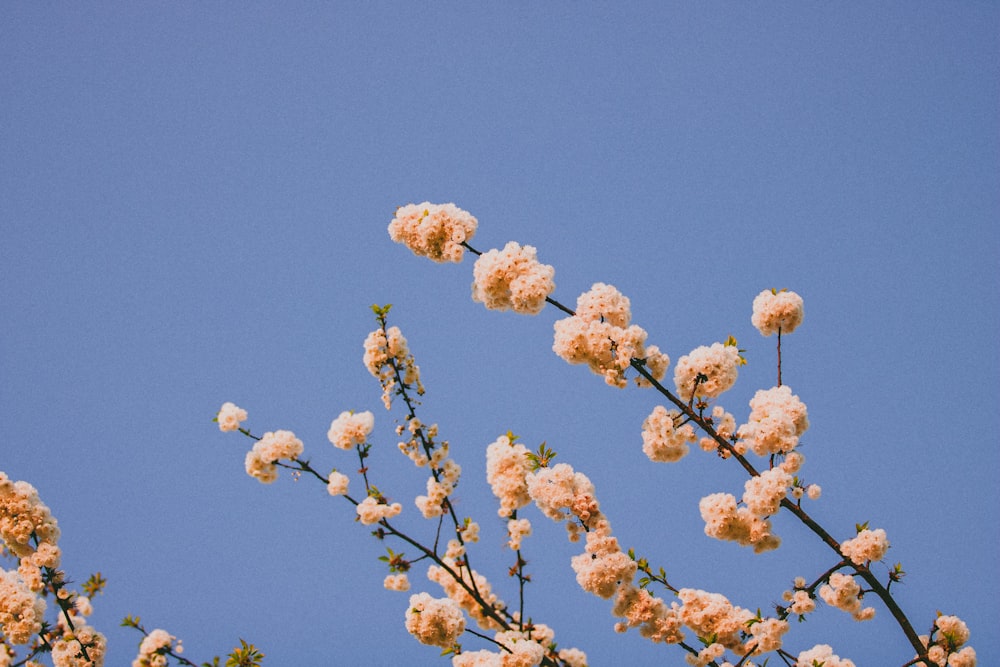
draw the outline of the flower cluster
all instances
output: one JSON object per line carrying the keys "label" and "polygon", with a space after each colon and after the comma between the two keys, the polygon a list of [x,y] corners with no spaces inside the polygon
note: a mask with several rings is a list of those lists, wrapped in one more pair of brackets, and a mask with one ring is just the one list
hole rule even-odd
{"label": "flower cluster", "polygon": [[[441,586],[447,596],[452,600],[474,620],[480,628],[487,630],[502,630],[502,626],[495,617],[496,612],[506,607],[492,591],[492,586],[486,578],[474,570],[470,572],[468,567],[459,567],[454,559],[446,557],[441,560],[444,566],[432,565],[428,567],[427,577]],[[468,590],[475,590],[487,608],[483,608],[480,603]]]}
{"label": "flower cluster", "polygon": [[220,430],[224,432],[239,430],[241,422],[247,419],[247,411],[237,406],[231,402],[225,402],[221,407],[216,418]]}
{"label": "flower cluster", "polygon": [[531,500],[529,495],[526,477],[531,471],[531,465],[528,457],[529,453],[526,447],[518,443],[514,443],[508,434],[500,437],[487,447],[487,479],[494,494],[501,501],[498,513],[501,517],[510,517],[514,511],[528,504]]}
{"label": "flower cluster", "polygon": [[247,454],[245,460],[245,469],[248,474],[263,483],[271,483],[277,479],[277,469],[274,463],[281,459],[295,460],[303,451],[303,443],[291,431],[281,430],[273,432],[266,432]]}
{"label": "flower cluster", "polygon": [[733,605],[724,595],[688,588],[678,591],[677,596],[682,602],[679,612],[682,622],[700,637],[714,637],[716,642],[731,650],[739,650],[743,647],[741,634],[747,627],[747,623],[755,617],[751,611]]}
{"label": "flower cluster", "polygon": [[976,651],[970,646],[962,646],[968,641],[970,634],[967,625],[956,616],[940,615],[935,619],[932,635],[928,636],[924,635],[920,636],[921,643],[928,648],[928,656],[938,667],[975,667],[977,662]]}
{"label": "flower cluster", "polygon": [[751,411],[747,423],[739,428],[738,435],[754,453],[760,456],[790,453],[798,444],[800,436],[808,429],[809,425],[806,407],[786,384],[767,390],[758,390],[750,402]]}
{"label": "flower cluster", "polygon": [[863,565],[868,562],[881,560],[890,546],[885,533],[883,529],[870,530],[866,528],[859,531],[856,537],[842,542],[840,551],[856,565]]}
{"label": "flower cluster", "polygon": [[[66,632],[57,639],[52,645],[52,659],[55,667],[103,667],[107,644],[105,636],[91,627],[84,624],[72,631]],[[82,647],[86,648],[87,659],[83,657]]]}
{"label": "flower cluster", "polygon": [[11,480],[4,472],[0,472],[0,540],[12,554],[19,559],[18,571],[23,581],[31,591],[38,592],[43,588],[42,568],[55,568],[59,566],[61,553],[57,544],[60,534],[57,522],[46,505],[41,500],[36,489],[28,482]]}
{"label": "flower cluster", "polygon": [[[641,327],[629,324],[631,317],[630,300],[612,286],[597,282],[577,299],[576,315],[556,321],[554,325],[555,334],[553,348],[557,355],[572,364],[586,363],[594,373],[603,376],[609,385],[620,387],[626,386],[625,373],[630,366],[633,358],[643,360],[649,373],[657,380],[662,379],[669,365],[669,357],[654,346],[645,347],[647,333]],[[649,383],[639,378],[641,386]]]}
{"label": "flower cluster", "polygon": [[28,587],[18,573],[0,568],[0,633],[11,644],[26,644],[41,630],[47,603]]}
{"label": "flower cluster", "polygon": [[829,605],[850,613],[855,620],[860,621],[870,620],[875,614],[875,609],[871,607],[862,608],[862,600],[863,594],[860,586],[852,575],[841,573],[834,573],[829,576],[828,584],[823,585],[819,591],[820,597]]}
{"label": "flower cluster", "polygon": [[716,493],[705,497],[699,503],[701,517],[706,523],[704,531],[709,536],[717,539],[736,542],[741,546],[753,546],[755,552],[759,553],[775,549],[780,545],[780,538],[773,534],[771,521],[755,514],[747,507],[739,507],[734,496],[727,493]]}
{"label": "flower cluster", "polygon": [[674,375],[674,381],[678,395],[689,402],[694,397],[701,399],[715,398],[733,386],[738,376],[738,367],[742,363],[738,348],[734,345],[715,343],[710,346],[700,346],[678,360]]}
{"label": "flower cluster", "polygon": [[697,440],[692,423],[682,423],[684,417],[676,410],[668,410],[662,406],[656,406],[653,411],[643,422],[642,429],[643,451],[652,462],[674,462],[679,460],[687,454],[689,450],[688,443]]}
{"label": "flower cluster", "polygon": [[349,478],[345,475],[335,470],[328,475],[327,482],[328,480],[327,488],[328,492],[331,496],[346,495],[348,491]]}
{"label": "flower cluster", "polygon": [[457,604],[449,598],[435,599],[425,592],[411,595],[406,613],[406,630],[422,643],[447,648],[452,647],[465,628],[465,617]]}
{"label": "flower cluster", "polygon": [[397,326],[387,328],[381,327],[371,332],[364,341],[364,355],[363,360],[366,367],[373,376],[378,378],[383,389],[382,401],[386,409],[390,409],[393,393],[399,389],[397,385],[400,380],[405,387],[415,386],[418,394],[424,394],[420,379],[419,368],[409,350],[407,341]]}
{"label": "flower cluster", "polygon": [[345,450],[349,450],[364,444],[374,428],[374,415],[369,411],[355,413],[351,411],[345,411],[332,421],[327,434],[329,440],[334,446]]}
{"label": "flower cluster", "polygon": [[166,655],[167,651],[179,654],[184,651],[180,640],[163,629],[154,629],[145,636],[139,645],[139,653],[132,663],[132,667],[164,667],[168,664]]}
{"label": "flower cluster", "polygon": [[389,235],[393,241],[406,245],[415,255],[427,257],[437,262],[461,262],[464,252],[463,243],[473,238],[478,224],[476,218],[451,203],[439,204],[424,202],[420,204],[411,204],[397,208],[394,218],[388,226]]}
{"label": "flower cluster", "polygon": [[356,506],[356,511],[359,521],[365,525],[371,525],[383,520],[397,516],[402,511],[402,507],[400,503],[388,503],[384,499],[369,495],[363,501]]}
{"label": "flower cluster", "polygon": [[798,656],[794,667],[815,667],[820,664],[824,667],[855,667],[855,665],[850,659],[842,659],[838,656],[834,654],[832,648],[828,645],[823,644],[815,646],[811,649],[801,652]]}
{"label": "flower cluster", "polygon": [[803,616],[815,610],[815,602],[814,598],[806,588],[805,578],[799,577],[795,578],[795,586],[794,590],[784,592],[782,597],[785,602],[789,603],[786,608],[789,613]]}
{"label": "flower cluster", "polygon": [[486,308],[494,310],[512,310],[517,313],[536,315],[544,307],[546,299],[554,289],[554,267],[538,262],[536,248],[527,245],[522,246],[512,240],[501,250],[493,249],[481,255],[476,261],[474,267],[474,281],[472,285],[472,297],[474,301],[483,303]]}
{"label": "flower cluster", "polygon": [[771,289],[762,291],[753,301],[753,311],[751,322],[764,336],[769,336],[774,333],[791,333],[803,320],[803,299],[795,292]]}

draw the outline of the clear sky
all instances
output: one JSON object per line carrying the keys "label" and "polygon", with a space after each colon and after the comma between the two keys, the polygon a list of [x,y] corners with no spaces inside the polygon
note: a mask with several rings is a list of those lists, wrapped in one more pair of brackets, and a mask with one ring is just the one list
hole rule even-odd
{"label": "clear sky", "polygon": [[[861,521],[885,529],[908,575],[898,599],[923,633],[939,609],[967,620],[982,665],[998,664],[998,353],[1000,10],[995,2],[850,3],[409,3],[3,3],[0,15],[0,470],[34,484],[61,523],[65,567],[79,582],[98,569],[110,580],[92,619],[111,641],[108,665],[129,664],[140,636],[116,625],[128,613],[179,636],[196,662],[229,651],[241,636],[258,644],[272,665],[448,664],[404,632],[407,595],[382,590],[381,546],[353,521],[351,507],[305,479],[263,486],[242,472],[248,439],[219,432],[211,418],[226,399],[247,408],[253,431],[293,429],[320,470],[354,465],[324,437],[331,419],[347,408],[376,412],[374,477],[379,487],[405,504],[402,524],[428,539],[433,531],[411,504],[425,477],[395,451],[394,423],[361,363],[361,341],[374,324],[369,304],[392,302],[392,321],[407,334],[428,388],[421,418],[437,423],[465,471],[457,504],[484,527],[473,558],[507,600],[515,598],[501,524],[484,478],[486,445],[510,428],[532,446],[543,440],[592,480],[616,534],[684,586],[719,591],[743,607],[768,607],[797,575],[813,578],[832,564],[824,548],[784,516],[774,522],[786,546],[762,556],[704,537],[696,501],[711,492],[742,492],[740,471],[696,450],[677,464],[651,464],[641,452],[640,425],[658,398],[639,389],[616,390],[551,353],[552,308],[533,318],[487,311],[468,298],[472,264],[437,266],[390,242],[385,230],[396,205],[451,201],[478,216],[477,248],[527,242],[556,270],[556,297],[569,305],[595,281],[612,283],[632,299],[634,319],[675,360],[695,347],[736,335],[751,361],[721,404],[743,420],[754,391],[774,384],[774,348],[750,326],[751,299],[763,288],[788,287],[805,298],[805,323],[784,341],[784,379],[810,408],[803,476],[825,490],[810,510],[841,540]],[[577,588],[563,529],[531,513],[537,533],[524,546],[535,580],[526,592],[529,615],[554,627],[560,645],[584,648],[594,664],[680,664],[681,652],[613,632],[609,604]],[[900,665],[913,655],[881,606],[876,620],[862,626],[826,607],[787,637],[791,651],[826,642],[861,666]],[[417,571],[413,589],[439,593]]]}

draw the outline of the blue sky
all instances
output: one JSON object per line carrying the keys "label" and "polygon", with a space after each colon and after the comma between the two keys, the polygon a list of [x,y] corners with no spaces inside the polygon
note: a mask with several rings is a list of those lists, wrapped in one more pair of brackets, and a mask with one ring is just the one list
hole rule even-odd
{"label": "blue sky", "polygon": [[[253,431],[293,429],[317,468],[352,465],[324,436],[332,418],[347,408],[376,412],[374,475],[380,488],[403,502],[414,534],[432,534],[411,503],[425,481],[395,450],[394,417],[381,410],[378,386],[361,365],[361,341],[374,324],[369,304],[393,302],[392,321],[407,334],[428,388],[421,418],[437,423],[465,471],[457,502],[484,527],[474,563],[512,600],[502,533],[484,476],[486,445],[510,428],[531,445],[544,441],[592,479],[616,534],[684,586],[720,591],[747,608],[772,604],[795,575],[813,577],[831,565],[823,548],[784,517],[774,523],[786,546],[762,557],[704,537],[696,501],[709,493],[743,489],[739,471],[697,451],[675,465],[651,464],[641,452],[640,423],[658,402],[650,392],[615,390],[551,353],[552,310],[533,318],[489,312],[468,298],[472,264],[437,266],[390,242],[385,230],[396,205],[452,201],[478,216],[477,248],[527,242],[556,270],[556,297],[569,305],[595,281],[612,283],[632,299],[633,317],[674,360],[697,346],[737,336],[751,361],[721,404],[743,420],[754,391],[774,383],[774,349],[750,324],[750,302],[762,288],[789,287],[805,297],[806,322],[784,341],[784,380],[810,407],[803,476],[825,488],[812,513],[842,540],[863,520],[885,529],[908,575],[898,600],[923,632],[939,609],[968,621],[981,664],[998,663],[998,352],[1000,9],[992,2],[822,3],[295,3],[251,3],[5,4],[0,10],[0,410],[4,426],[0,470],[34,483],[61,523],[65,568],[80,581],[98,569],[110,580],[92,621],[112,642],[108,665],[128,664],[140,637],[116,626],[126,613],[181,637],[193,661],[225,653],[244,636],[266,652],[269,664],[447,664],[402,628],[407,596],[382,590],[381,546],[353,521],[349,505],[286,475],[266,488],[242,472],[247,439],[219,433],[211,418],[226,399],[248,408]],[[584,648],[594,664],[679,664],[680,652],[613,633],[608,603],[579,591],[567,562],[577,548],[539,517],[524,550],[536,577],[527,594],[530,616],[554,627],[560,645]],[[912,655],[883,608],[869,625],[825,608],[787,637],[796,652],[823,641],[860,665],[902,664]],[[414,574],[414,590],[437,591]]]}

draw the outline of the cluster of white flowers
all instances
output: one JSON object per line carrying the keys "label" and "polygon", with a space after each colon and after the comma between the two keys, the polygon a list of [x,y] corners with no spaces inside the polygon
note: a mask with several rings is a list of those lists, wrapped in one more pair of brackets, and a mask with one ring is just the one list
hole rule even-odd
{"label": "cluster of white flowers", "polygon": [[[52,644],[52,658],[54,667],[103,667],[107,647],[106,636],[85,624],[78,627],[74,631],[65,633]],[[82,647],[86,648],[87,658],[83,657]]]}
{"label": "cluster of white flowers", "polygon": [[822,665],[822,667],[855,667],[855,665],[850,659],[842,659],[834,653],[830,646],[821,644],[815,646],[811,649],[799,653],[795,667],[816,667],[816,665]]}
{"label": "cluster of white flowers", "polygon": [[500,437],[487,447],[487,479],[494,494],[500,500],[499,517],[510,517],[514,511],[530,503],[526,478],[531,471],[531,464],[528,456],[529,452],[525,446],[512,442],[508,434]]}
{"label": "cluster of white flowers", "polygon": [[387,329],[379,328],[369,333],[364,342],[364,365],[374,377],[378,378],[383,389],[382,401],[386,409],[390,409],[392,396],[397,387],[397,377],[401,377],[404,385],[416,387],[417,394],[423,394],[424,390],[420,380],[419,369],[409,349],[407,341],[398,327],[392,326]]}
{"label": "cluster of white flowers", "polygon": [[220,430],[224,432],[235,431],[239,429],[242,422],[248,418],[247,411],[237,406],[231,402],[225,402],[221,407],[216,418]]}
{"label": "cluster of white flowers", "polygon": [[529,245],[522,246],[512,240],[501,250],[493,249],[481,255],[476,261],[474,267],[474,281],[472,285],[472,297],[474,301],[483,303],[486,308],[494,310],[512,310],[517,313],[534,315],[539,313],[545,305],[546,299],[554,289],[554,267],[540,263],[537,259],[537,250]]}
{"label": "cluster of white flowers", "polygon": [[26,585],[18,573],[0,568],[0,635],[13,645],[26,644],[41,630],[47,603]]}
{"label": "cluster of white flowers", "polygon": [[273,432],[266,432],[247,454],[245,460],[245,469],[248,474],[263,483],[271,483],[277,479],[277,468],[274,463],[281,459],[295,460],[303,451],[304,447],[302,441],[295,437],[293,432],[285,430],[280,430]]}
{"label": "cluster of white flowers", "polygon": [[755,615],[750,611],[734,605],[723,595],[694,589],[685,588],[678,591],[677,596],[682,602],[679,612],[682,622],[700,637],[714,636],[716,642],[731,650],[737,651],[742,649],[741,632],[747,629],[747,624]]}
{"label": "cluster of white flowers", "polygon": [[349,450],[365,443],[374,428],[374,415],[369,411],[357,413],[351,411],[344,411],[335,419],[331,423],[327,436],[332,445],[341,449]]}
{"label": "cluster of white flowers", "polygon": [[[719,405],[714,405],[712,411],[712,418],[713,426],[718,436],[727,441],[733,441],[733,435],[737,430],[734,416]],[[714,438],[707,436],[702,436],[699,440],[699,445],[702,450],[708,452],[716,452],[721,458],[729,458],[730,454],[728,450],[721,448]],[[745,454],[745,448],[741,447],[739,443],[735,443],[734,448],[740,455]]]}
{"label": "cluster of white flowers", "polygon": [[620,586],[616,593],[611,615],[621,619],[615,626],[616,632],[623,633],[630,628],[638,628],[641,636],[655,643],[677,643],[683,640],[682,623],[677,606],[668,606],[661,598],[654,596],[647,590],[628,582]]}
{"label": "cluster of white flowers", "polygon": [[384,519],[392,518],[400,514],[402,507],[400,503],[388,503],[373,496],[368,496],[356,506],[356,512],[360,522],[364,525],[372,525]]}
{"label": "cluster of white flowers", "polygon": [[[555,334],[553,348],[557,355],[572,364],[586,363],[593,372],[604,377],[609,386],[626,387],[625,375],[633,358],[644,360],[648,372],[657,380],[663,379],[670,362],[669,357],[654,346],[645,347],[647,334],[641,327],[629,324],[631,317],[630,300],[612,286],[597,282],[577,299],[576,315],[556,321],[554,325]],[[637,382],[642,386],[648,386],[648,382],[638,377]]]}
{"label": "cluster of white flowers", "polygon": [[395,574],[390,574],[385,577],[383,584],[385,589],[394,591],[403,592],[410,590],[410,582],[406,573],[399,573]]}
{"label": "cluster of white flowers", "polygon": [[523,538],[531,535],[532,529],[531,522],[526,518],[508,520],[507,527],[509,539],[507,545],[510,549],[515,551],[521,548]]}
{"label": "cluster of white flowers", "polygon": [[841,553],[857,565],[863,565],[870,561],[878,561],[883,558],[890,545],[884,529],[871,530],[866,528],[858,532],[855,538],[845,540],[841,545]]}
{"label": "cluster of white flowers", "polygon": [[[443,461],[439,467],[436,466],[431,469],[438,475],[436,479],[434,475],[429,476],[426,483],[426,495],[416,496],[415,503],[425,518],[434,518],[442,515],[446,510],[446,500],[453,492],[458,483],[461,472],[461,466],[453,460],[449,458]],[[439,449],[435,453],[448,451]],[[433,460],[431,465],[434,466]]]}
{"label": "cluster of white flowers", "polygon": [[715,343],[710,346],[701,346],[679,359],[674,374],[674,382],[678,395],[685,400],[689,401],[694,397],[701,399],[715,398],[732,387],[736,380],[741,359],[738,348],[734,345]]}
{"label": "cluster of white flowers", "polygon": [[760,553],[775,549],[780,545],[780,538],[773,534],[770,520],[754,514],[748,507],[739,507],[734,496],[727,493],[717,493],[704,497],[698,505],[702,519],[706,522],[705,529],[706,535],[717,539],[736,542],[741,546],[753,546],[755,552]]}
{"label": "cluster of white flowers", "polygon": [[928,648],[928,658],[940,667],[976,667],[977,659],[975,650],[970,646],[962,646],[968,641],[970,634],[968,627],[962,620],[955,616],[947,615],[940,615],[935,619],[933,633],[930,637],[926,635],[921,635],[920,640],[923,645]]}
{"label": "cluster of white flowers", "polygon": [[57,522],[46,505],[41,500],[35,487],[25,481],[13,481],[4,472],[0,471],[0,539],[9,552],[19,559],[18,571],[23,581],[31,591],[38,592],[43,588],[42,568],[58,568],[61,558],[61,552],[57,544],[60,534]]}
{"label": "cluster of white flowers", "polygon": [[782,597],[784,601],[789,603],[787,608],[790,613],[801,616],[815,611],[815,600],[806,589],[806,582],[804,578],[797,576],[794,582],[795,586],[794,590],[784,592]]}
{"label": "cluster of white flowers", "polygon": [[344,495],[348,494],[349,478],[345,475],[335,470],[328,475],[327,491],[332,496]]}
{"label": "cluster of white flowers", "polygon": [[642,429],[643,451],[652,462],[674,462],[679,460],[689,452],[688,442],[693,442],[697,439],[692,423],[682,423],[683,417],[677,410],[668,410],[662,406],[656,406],[653,411],[643,422]]}
{"label": "cluster of white flowers", "polygon": [[467,566],[459,567],[454,560],[446,557],[441,560],[459,579],[454,578],[445,567],[434,565],[428,566],[427,577],[441,586],[447,596],[458,604],[477,624],[480,628],[488,630],[501,630],[503,626],[480,606],[479,602],[469,593],[466,586],[476,591],[483,602],[493,610],[503,609],[505,606],[492,591],[492,586],[486,578],[474,570],[470,573]]}
{"label": "cluster of white flowers", "polygon": [[765,337],[775,333],[787,334],[792,332],[803,320],[803,300],[799,295],[792,291],[771,289],[762,291],[753,301],[753,311],[751,322]]}
{"label": "cluster of white flowers", "polygon": [[862,592],[860,586],[851,574],[833,573],[829,578],[828,583],[822,586],[819,591],[820,597],[828,604],[851,614],[854,619],[858,621],[870,620],[876,614],[873,607],[862,608]]}
{"label": "cluster of white flowers", "polygon": [[[551,467],[545,467],[529,473],[526,477],[528,492],[531,499],[542,513],[554,521],[565,521],[572,541],[578,541],[580,530],[595,528],[597,523],[603,519],[592,482],[583,473],[575,472],[569,464],[562,463]],[[579,524],[570,519],[577,518]]]}
{"label": "cluster of white flowers", "polygon": [[400,207],[395,211],[395,216],[387,228],[392,241],[404,244],[416,255],[427,257],[437,262],[461,262],[465,251],[461,244],[473,238],[478,224],[475,217],[451,203],[435,204],[424,202],[420,204],[411,204]]}
{"label": "cluster of white flowers", "polygon": [[747,423],[739,428],[738,436],[747,443],[750,449],[760,456],[789,453],[797,446],[800,437],[809,427],[806,407],[786,384],[772,389],[757,391],[750,402],[751,411]]}
{"label": "cluster of white flowers", "polygon": [[465,617],[458,605],[449,598],[434,598],[425,592],[411,595],[405,618],[407,631],[423,644],[438,646],[444,648],[451,648],[465,629]]}
{"label": "cluster of white flowers", "polygon": [[166,652],[171,651],[177,654],[184,652],[181,641],[163,629],[155,629],[144,637],[139,647],[139,653],[132,663],[132,667],[165,667],[168,663]]}

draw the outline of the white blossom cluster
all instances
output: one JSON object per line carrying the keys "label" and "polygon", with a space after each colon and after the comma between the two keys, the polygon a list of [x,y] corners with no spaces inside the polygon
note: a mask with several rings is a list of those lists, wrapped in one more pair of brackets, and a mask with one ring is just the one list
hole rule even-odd
{"label": "white blossom cluster", "polygon": [[494,249],[482,254],[475,262],[473,274],[472,293],[473,301],[483,303],[488,310],[512,310],[517,313],[535,315],[541,311],[549,294],[554,290],[554,267],[540,263],[537,259],[537,250],[532,246],[519,244],[511,240],[502,250]]}
{"label": "white blossom cluster", "polygon": [[423,644],[438,646],[444,648],[451,648],[465,629],[465,618],[460,607],[450,598],[434,598],[425,592],[411,595],[405,618],[407,631]]}
{"label": "white blossom cluster", "polygon": [[842,659],[837,656],[829,645],[822,644],[815,646],[811,649],[801,652],[797,657],[797,661],[794,667],[814,667],[819,664],[825,667],[855,667],[855,665],[850,659]]}
{"label": "white blossom cluster", "polygon": [[[107,646],[106,637],[86,624],[82,624],[71,631],[65,631],[52,645],[52,658],[54,667],[103,667]],[[83,658],[82,647],[86,647],[87,658]]]}
{"label": "white blossom cluster", "polygon": [[177,654],[183,653],[183,647],[179,639],[162,629],[154,629],[145,636],[139,645],[139,653],[132,663],[132,667],[166,667],[168,663],[165,651],[172,651]]}
{"label": "white blossom cluster", "polygon": [[365,443],[368,437],[372,433],[374,426],[374,415],[369,411],[356,413],[352,411],[343,411],[331,423],[327,435],[328,439],[335,447],[345,450],[350,450]]}
{"label": "white blossom cluster", "polygon": [[405,244],[415,255],[427,257],[437,262],[461,262],[465,250],[461,244],[473,238],[478,222],[473,216],[451,203],[435,204],[424,202],[420,204],[411,204],[398,208],[388,228],[390,238],[395,242]]}
{"label": "white blossom cluster", "polygon": [[758,390],[750,402],[751,411],[747,423],[739,428],[738,435],[753,452],[759,456],[790,453],[798,444],[799,439],[809,426],[806,406],[797,395],[793,395],[790,387],[783,385],[766,390]]}
{"label": "white blossom cluster", "polygon": [[939,615],[935,620],[932,635],[921,635],[920,640],[923,645],[928,648],[928,656],[938,667],[976,667],[977,661],[976,653],[972,646],[963,646],[969,639],[970,633],[966,624],[956,616],[946,615]]}
{"label": "white blossom cluster", "polygon": [[283,430],[272,432],[267,432],[258,440],[247,454],[245,460],[245,467],[247,474],[266,484],[274,482],[277,478],[277,469],[275,462],[281,459],[295,460],[303,451],[304,445],[291,431]]}
{"label": "white blossom cluster", "polygon": [[[663,378],[670,363],[669,357],[656,346],[645,347],[647,332],[637,325],[630,325],[631,315],[630,300],[609,284],[595,283],[591,289],[578,297],[575,315],[556,321],[553,348],[557,355],[572,364],[587,364],[591,371],[604,377],[607,384],[622,388],[626,386],[625,372],[629,369],[633,358],[643,360],[648,371],[657,381]],[[636,382],[641,386],[648,386],[648,381],[640,377]]]}
{"label": "white blossom cluster", "polygon": [[42,568],[58,568],[62,554],[57,544],[60,534],[57,522],[46,505],[42,502],[36,489],[26,481],[13,481],[4,472],[0,471],[0,539],[10,553],[19,559],[18,573],[23,581],[32,592],[40,592],[43,587]]}
{"label": "white blossom cluster", "polygon": [[856,565],[864,565],[870,561],[881,561],[890,545],[884,529],[871,530],[866,528],[858,532],[855,538],[846,540],[841,543],[841,552]]}
{"label": "white blossom cluster", "polygon": [[795,292],[771,289],[762,291],[753,301],[753,313],[751,319],[752,324],[765,336],[769,336],[775,333],[787,334],[792,332],[801,324],[803,317],[803,299]]}
{"label": "white blossom cluster", "polygon": [[693,442],[697,439],[693,425],[689,423],[683,423],[683,417],[678,410],[668,410],[662,406],[656,406],[653,411],[643,422],[642,429],[643,451],[652,462],[675,462],[684,457],[689,451],[688,443]]}
{"label": "white blossom cluster", "polygon": [[21,645],[29,643],[34,635],[40,632],[46,608],[46,602],[28,587],[18,573],[0,568],[0,633],[10,644]]}
{"label": "white blossom cluster", "polygon": [[503,435],[487,447],[487,480],[500,503],[498,515],[505,518],[509,517],[518,509],[525,506],[531,502],[526,479],[531,470],[531,466],[528,456],[529,452],[524,445],[512,442],[509,436]]}
{"label": "white blossom cluster", "polygon": [[364,341],[364,355],[363,360],[366,367],[373,376],[378,378],[383,389],[382,401],[386,409],[390,409],[393,392],[397,389],[397,383],[401,380],[405,385],[416,387],[418,395],[423,393],[419,370],[408,347],[408,343],[398,327],[393,326],[386,329],[380,328],[371,332]]}
{"label": "white blossom cluster", "polygon": [[216,418],[220,430],[224,432],[235,431],[239,429],[242,422],[248,418],[247,411],[237,406],[231,402],[225,402],[221,407]]}
{"label": "white blossom cluster", "polygon": [[837,572],[830,575],[828,582],[820,588],[819,595],[829,605],[851,614],[856,621],[863,621],[873,619],[876,610],[872,607],[863,608],[862,600],[863,594],[860,586],[852,575]]}
{"label": "white blossom cluster", "polygon": [[715,343],[710,346],[700,346],[678,360],[674,373],[674,381],[677,393],[683,400],[690,401],[694,397],[701,399],[715,398],[733,386],[738,376],[738,370],[741,360],[738,348],[734,345]]}

